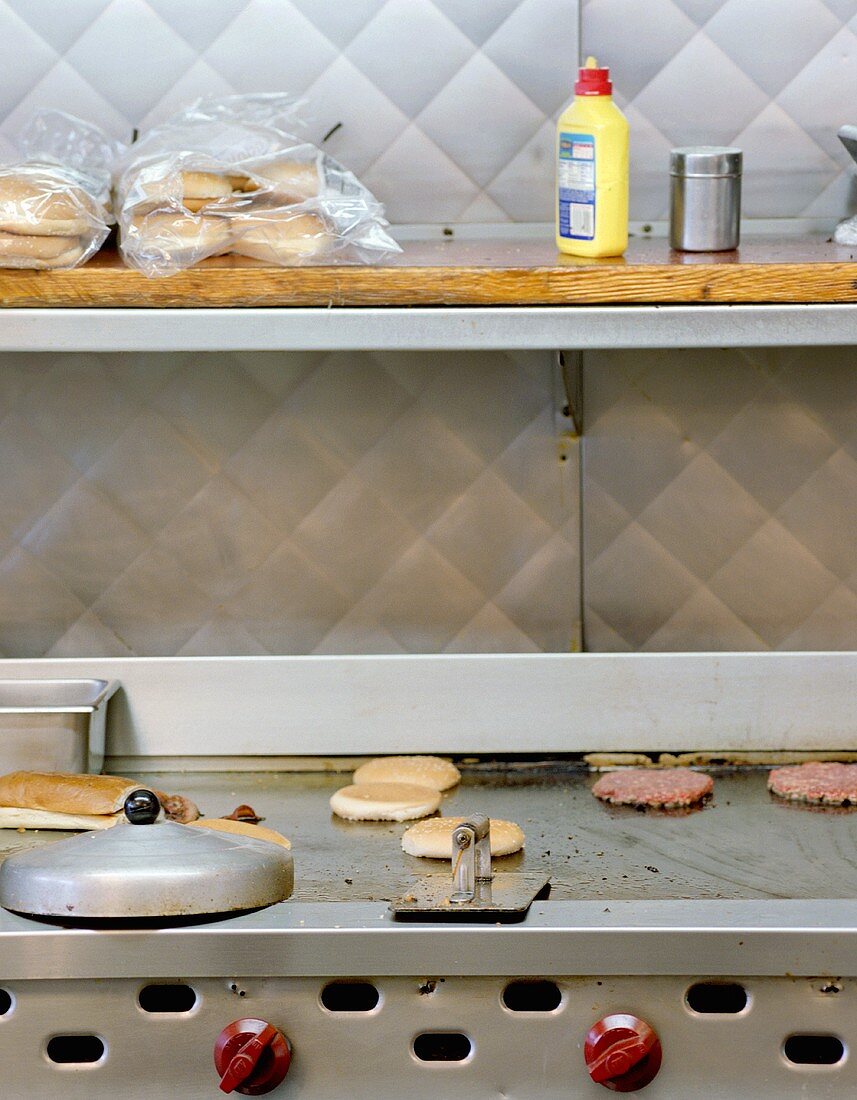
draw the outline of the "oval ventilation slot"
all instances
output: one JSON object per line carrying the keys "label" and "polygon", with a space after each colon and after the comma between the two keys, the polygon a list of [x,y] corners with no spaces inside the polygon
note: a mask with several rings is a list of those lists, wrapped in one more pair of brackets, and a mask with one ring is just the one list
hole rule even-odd
{"label": "oval ventilation slot", "polygon": [[47,1057],[54,1063],[64,1065],[73,1065],[92,1064],[101,1060],[105,1053],[105,1044],[97,1035],[58,1035],[49,1040],[47,1047]]}
{"label": "oval ventilation slot", "polygon": [[11,1011],[13,1004],[13,1000],[11,995],[7,990],[0,988],[0,1016],[4,1016]]}
{"label": "oval ventilation slot", "polygon": [[783,1052],[787,1060],[793,1064],[803,1066],[816,1066],[835,1065],[843,1060],[845,1053],[844,1043],[837,1036],[821,1034],[795,1034],[786,1039],[783,1048]]}
{"label": "oval ventilation slot", "polygon": [[468,1058],[473,1048],[470,1039],[462,1033],[452,1032],[429,1032],[418,1035],[413,1041],[413,1051],[416,1058],[424,1062],[461,1062]]}
{"label": "oval ventilation slot", "polygon": [[322,991],[320,997],[322,1005],[330,1012],[345,1013],[363,1013],[372,1011],[378,1004],[380,999],[379,990],[370,982],[352,982],[338,981],[328,984]]}
{"label": "oval ventilation slot", "polygon": [[746,1008],[748,1001],[748,995],[745,988],[737,983],[713,982],[701,982],[693,985],[687,990],[686,999],[688,1006],[695,1012],[701,1014],[738,1014]]}
{"label": "oval ventilation slot", "polygon": [[187,1013],[193,1009],[197,1001],[197,995],[194,989],[188,985],[176,984],[152,984],[141,989],[138,998],[138,1003],[143,1011],[149,1013]]}
{"label": "oval ventilation slot", "polygon": [[543,980],[541,981],[520,981],[510,982],[503,991],[502,997],[503,1003],[508,1010],[515,1012],[551,1012],[558,1008],[562,999],[561,991],[555,982]]}

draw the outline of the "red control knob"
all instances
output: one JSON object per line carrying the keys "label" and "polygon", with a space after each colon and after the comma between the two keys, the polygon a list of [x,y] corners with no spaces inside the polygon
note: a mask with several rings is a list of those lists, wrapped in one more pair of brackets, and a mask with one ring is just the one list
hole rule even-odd
{"label": "red control knob", "polygon": [[220,1034],[215,1045],[214,1062],[220,1079],[220,1089],[226,1093],[236,1092],[251,1096],[264,1095],[274,1090],[286,1077],[291,1063],[291,1047],[287,1038],[271,1024],[259,1019],[245,1018],[229,1024]]}
{"label": "red control knob", "polygon": [[598,1021],[590,1030],[585,1040],[584,1055],[588,1071],[593,1081],[616,1092],[630,1092],[644,1088],[654,1079],[660,1068],[662,1057],[662,1048],[657,1034],[647,1023],[635,1016],[627,1014],[611,1014]]}

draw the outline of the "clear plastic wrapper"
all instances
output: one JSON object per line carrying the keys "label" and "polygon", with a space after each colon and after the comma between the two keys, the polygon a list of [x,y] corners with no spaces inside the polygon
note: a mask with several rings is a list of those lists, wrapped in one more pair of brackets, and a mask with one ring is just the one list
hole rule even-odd
{"label": "clear plastic wrapper", "polygon": [[853,216],[840,221],[837,225],[834,234],[833,239],[836,244],[851,246],[857,245],[857,216]]}
{"label": "clear plastic wrapper", "polygon": [[40,269],[71,268],[83,263],[102,246],[110,230],[110,195],[112,166],[123,149],[96,126],[59,111],[39,111],[18,137],[19,160],[0,166],[0,267]]}
{"label": "clear plastic wrapper", "polygon": [[120,165],[117,186],[117,209],[122,253],[127,263],[151,277],[167,276],[212,256],[231,253],[280,266],[378,261],[400,249],[389,233],[383,206],[347,169],[296,134],[302,129],[298,101],[277,93],[201,100],[144,135],[128,151]]}

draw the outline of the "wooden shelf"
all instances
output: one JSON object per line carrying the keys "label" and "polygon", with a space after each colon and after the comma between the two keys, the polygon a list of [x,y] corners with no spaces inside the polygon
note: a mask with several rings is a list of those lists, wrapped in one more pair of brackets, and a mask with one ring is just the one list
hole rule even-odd
{"label": "wooden shelf", "polygon": [[483,306],[682,304],[736,304],[857,303],[857,251],[817,238],[747,239],[737,252],[713,254],[674,253],[662,239],[633,239],[625,257],[593,261],[558,255],[550,239],[451,239],[405,242],[403,254],[383,266],[318,266],[274,269],[236,256],[220,257],[168,278],[151,280],[125,267],[114,251],[103,251],[81,269],[51,272],[0,270],[0,303],[3,307],[128,308]]}

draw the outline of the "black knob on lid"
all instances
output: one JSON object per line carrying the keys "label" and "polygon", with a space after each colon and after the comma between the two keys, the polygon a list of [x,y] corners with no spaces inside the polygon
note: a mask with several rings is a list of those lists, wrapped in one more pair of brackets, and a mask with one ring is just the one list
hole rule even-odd
{"label": "black knob on lid", "polygon": [[159,800],[153,791],[142,787],[131,792],[124,802],[124,811],[129,823],[136,825],[149,825],[155,823],[161,808]]}

